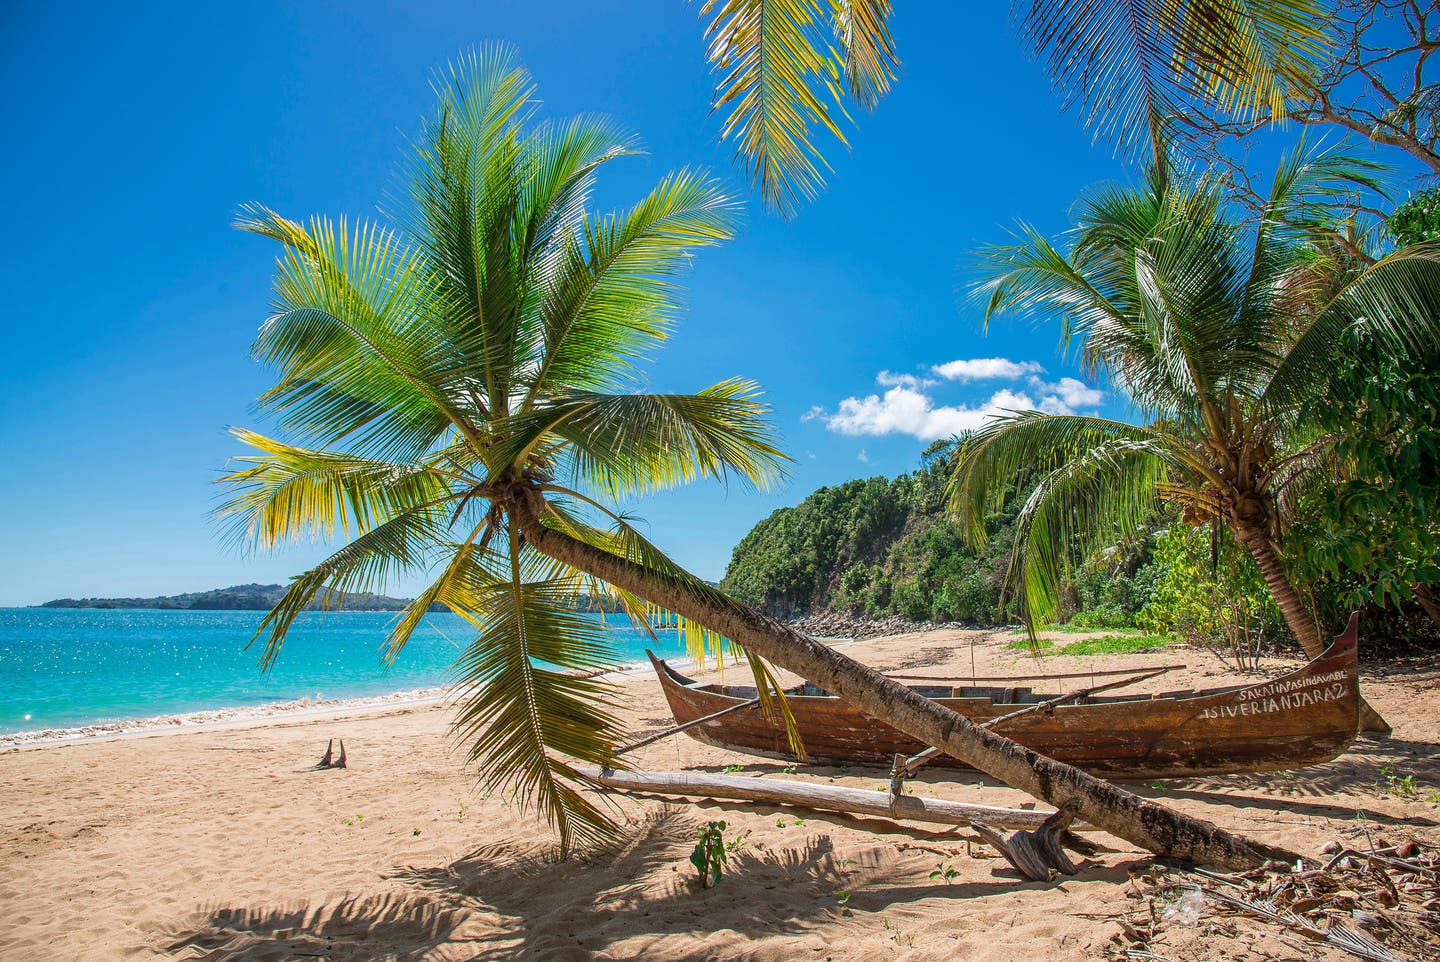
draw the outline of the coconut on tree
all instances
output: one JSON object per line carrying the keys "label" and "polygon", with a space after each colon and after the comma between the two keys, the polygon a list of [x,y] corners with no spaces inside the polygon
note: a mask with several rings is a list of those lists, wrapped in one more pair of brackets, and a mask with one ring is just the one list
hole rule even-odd
{"label": "coconut on tree", "polygon": [[[1302,145],[1280,163],[1259,218],[1246,219],[1227,206],[1224,185],[1213,179],[1156,171],[1143,189],[1106,188],[1081,200],[1063,249],[1027,227],[1016,242],[983,253],[986,320],[1003,313],[1057,320],[1086,368],[1107,378],[1131,400],[1142,424],[1085,416],[1018,412],[999,418],[969,439],[952,478],[952,504],[972,540],[984,540],[984,510],[1003,494],[1005,480],[1038,466],[1044,473],[1019,514],[1009,580],[1024,606],[1031,629],[1055,619],[1069,552],[1132,533],[1152,516],[1158,498],[1172,504],[1186,522],[1220,524],[1253,556],[1293,635],[1311,658],[1321,653],[1325,642],[1283,562],[1285,509],[1300,482],[1333,468],[1335,435],[1319,430],[1313,406],[1349,363],[1347,334],[1359,329],[1392,356],[1420,356],[1440,339],[1440,247],[1432,243],[1406,247],[1368,265],[1353,260],[1304,226],[1335,194],[1369,182],[1374,166]],[[1389,730],[1373,711],[1362,710],[1362,727]]]}
{"label": "coconut on tree", "polygon": [[770,484],[784,466],[753,384],[731,379],[691,395],[644,393],[639,365],[662,343],[677,297],[676,277],[695,251],[730,236],[734,207],[713,179],[688,170],[669,174],[628,211],[596,216],[587,206],[598,169],[636,150],[635,142],[598,117],[537,124],[533,84],[509,52],[492,48],[464,62],[441,80],[439,109],[417,138],[394,229],[315,219],[304,225],[260,207],[246,211],[239,226],[282,243],[272,310],[254,345],[255,356],[278,369],[278,382],[259,399],[287,440],[237,431],[252,452],[222,481],[234,490],[220,512],[260,549],[304,537],[343,538],[345,544],[298,578],[259,628],[266,663],[273,661],[298,615],[339,592],[377,590],[392,576],[425,574],[430,582],[398,620],[388,642],[394,657],[434,603],[444,604],[474,627],[460,660],[458,728],[485,783],[514,790],[548,817],[565,843],[603,838],[615,828],[577,781],[576,763],[611,765],[623,732],[614,710],[623,691],[607,680],[566,671],[612,665],[613,652],[602,626],[575,609],[580,597],[611,597],[634,613],[652,605],[682,617],[692,638],[724,637],[746,649],[767,688],[765,659],[828,689],[879,719],[1057,807],[1074,799],[1079,817],[1157,853],[1239,867],[1290,854],[1219,830],[1029,751],[730,598],[676,565],[611,506],[617,499],[707,477]]}

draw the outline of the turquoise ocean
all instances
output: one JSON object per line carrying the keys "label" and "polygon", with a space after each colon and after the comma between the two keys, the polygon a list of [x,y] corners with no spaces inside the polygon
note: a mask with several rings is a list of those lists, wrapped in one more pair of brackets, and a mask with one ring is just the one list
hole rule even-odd
{"label": "turquoise ocean", "polygon": [[[454,614],[429,614],[394,664],[386,667],[380,654],[396,612],[329,612],[304,615],[292,629],[276,665],[264,674],[258,667],[260,645],[245,649],[265,613],[256,611],[0,608],[0,735],[30,731],[64,729],[220,709],[255,707],[307,699],[357,699],[443,686],[454,680],[450,666],[475,630]],[[654,638],[621,616],[603,618],[612,631],[617,664],[643,661],[645,647],[672,657],[683,652],[675,632],[658,629]]]}

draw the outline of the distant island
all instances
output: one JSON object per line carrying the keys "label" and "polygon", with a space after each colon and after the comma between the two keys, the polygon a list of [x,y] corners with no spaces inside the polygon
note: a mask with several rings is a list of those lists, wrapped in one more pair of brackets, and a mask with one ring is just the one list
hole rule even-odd
{"label": "distant island", "polygon": [[[39,606],[46,608],[210,610],[269,610],[277,604],[287,589],[281,584],[248,584],[197,592],[146,598],[65,598],[48,601]],[[333,607],[340,610],[375,611],[400,611],[409,606],[413,600],[368,593],[344,593]],[[437,604],[430,608],[435,611],[447,611],[445,606]],[[321,606],[318,601],[310,607],[317,609]]]}

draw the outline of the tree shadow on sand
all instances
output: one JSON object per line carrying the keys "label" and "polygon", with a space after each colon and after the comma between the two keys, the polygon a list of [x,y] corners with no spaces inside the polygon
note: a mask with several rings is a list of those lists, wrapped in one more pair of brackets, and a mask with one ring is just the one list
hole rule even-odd
{"label": "tree shadow on sand", "polygon": [[[1367,796],[1374,797],[1427,794],[1440,788],[1440,746],[1390,737],[1362,737],[1342,756],[1329,762],[1289,772],[1245,774],[1171,780],[1165,783],[1163,796],[1194,799],[1218,805],[1344,819],[1354,816],[1359,808],[1368,820],[1391,825],[1436,826],[1440,821],[1422,816],[1399,817],[1376,811],[1370,804],[1356,804]],[[1396,790],[1395,783],[1415,787]]]}
{"label": "tree shadow on sand", "polygon": [[[617,849],[580,860],[556,861],[551,850],[523,850],[502,844],[485,847],[442,867],[408,867],[391,876],[453,905],[470,907],[500,917],[496,928],[476,945],[474,959],[585,959],[597,957],[644,957],[654,950],[674,959],[741,958],[762,939],[770,950],[784,952],[788,946],[808,956],[818,927],[824,925],[826,941],[841,937],[846,928],[865,924],[844,907],[848,894],[889,873],[880,866],[879,847],[854,859],[837,859],[829,836],[811,836],[791,848],[744,848],[732,853],[722,883],[713,889],[700,889],[687,858],[695,840],[695,821],[671,809],[637,826],[629,841]],[[908,897],[903,885],[884,895],[883,902],[956,894],[955,888],[921,888]],[[998,877],[993,887],[977,886],[992,893],[1014,887],[1014,879]]]}
{"label": "tree shadow on sand", "polygon": [[202,911],[200,920],[182,930],[167,933],[163,950],[172,957],[207,962],[269,962],[276,959],[319,958],[341,962],[365,962],[376,959],[411,962],[472,958],[474,949],[466,949],[474,934],[469,913],[433,899],[390,894],[363,898],[346,898],[333,903],[266,908],[217,906]]}
{"label": "tree shadow on sand", "polygon": [[[734,849],[720,886],[701,890],[688,859],[699,821],[671,806],[632,824],[627,839],[610,849],[561,861],[552,845],[490,844],[442,866],[405,866],[385,878],[411,890],[309,904],[260,906],[216,905],[162,933],[155,947],[170,957],[211,962],[274,962],[281,959],[317,958],[350,962],[379,958],[399,962],[482,962],[505,959],[584,960],[597,958],[642,958],[656,952],[671,960],[745,958],[762,943],[772,957],[806,956],[863,922],[844,906],[846,890],[862,890],[893,877],[893,866],[882,865],[885,845],[877,845],[853,858],[837,859],[829,835],[798,837],[794,845]],[[957,892],[923,887],[908,897],[902,884],[882,896],[884,903]],[[994,893],[1014,887],[1014,879],[996,878]]]}

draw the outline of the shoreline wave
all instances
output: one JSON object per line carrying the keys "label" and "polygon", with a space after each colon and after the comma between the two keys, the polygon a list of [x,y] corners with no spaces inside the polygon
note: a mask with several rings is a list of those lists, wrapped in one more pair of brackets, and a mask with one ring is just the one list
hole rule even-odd
{"label": "shoreline wave", "polygon": [[[130,719],[103,720],[71,727],[37,729],[0,733],[0,753],[27,748],[137,735],[198,731],[205,728],[320,716],[394,707],[414,707],[441,702],[451,690],[451,684],[402,690],[376,695],[326,698],[307,696],[292,700],[160,714]],[[816,639],[831,645],[842,645],[857,639],[854,635],[834,630],[841,625],[827,620],[822,624],[806,625],[802,621],[791,621],[797,627],[808,628]],[[648,661],[636,660],[591,672],[587,675],[626,675],[649,670]],[[679,670],[691,670],[693,659],[671,655],[667,660]],[[900,625],[883,622],[886,627],[894,629]],[[874,634],[887,633],[871,628]]]}
{"label": "shoreline wave", "polygon": [[[25,748],[135,735],[194,731],[210,727],[339,714],[376,708],[413,707],[438,703],[446,698],[453,686],[443,685],[401,690],[377,695],[323,698],[307,696],[292,700],[254,705],[228,706],[177,713],[165,713],[133,719],[104,720],[81,726],[27,730],[0,734],[0,753]],[[644,661],[633,661],[598,671],[593,674],[629,674],[649,667]]]}
{"label": "shoreline wave", "polygon": [[445,697],[450,686],[434,686],[366,696],[322,698],[308,696],[289,701],[240,706],[225,706],[188,712],[159,714],[140,718],[100,721],[81,726],[30,730],[0,734],[0,751],[32,746],[134,734],[190,730],[226,723],[283,719],[357,709],[406,706],[438,701]]}

